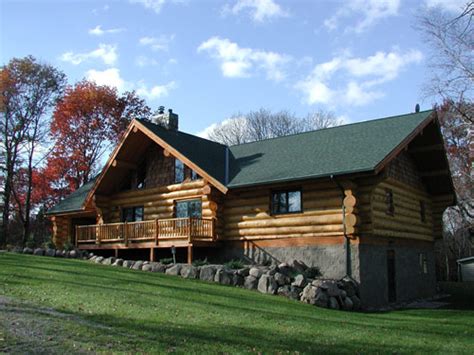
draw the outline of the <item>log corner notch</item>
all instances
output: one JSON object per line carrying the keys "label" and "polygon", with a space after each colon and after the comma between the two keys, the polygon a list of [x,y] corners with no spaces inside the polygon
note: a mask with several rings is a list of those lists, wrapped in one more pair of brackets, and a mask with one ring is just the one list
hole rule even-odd
{"label": "log corner notch", "polygon": [[356,215],[353,214],[356,203],[356,198],[352,193],[352,189],[356,186],[350,181],[348,182],[346,188],[343,187],[340,182],[336,179],[334,175],[331,175],[330,178],[337,186],[341,190],[342,208],[342,217],[343,231],[345,240],[346,266],[346,276],[352,277],[351,247],[350,240],[354,238],[355,228],[357,221]]}

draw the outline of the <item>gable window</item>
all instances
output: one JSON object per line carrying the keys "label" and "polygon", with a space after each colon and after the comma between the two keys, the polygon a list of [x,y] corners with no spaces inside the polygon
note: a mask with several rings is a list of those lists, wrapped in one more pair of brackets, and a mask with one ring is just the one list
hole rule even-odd
{"label": "gable window", "polygon": [[143,221],[144,215],[144,210],[143,206],[135,206],[133,207],[126,207],[122,208],[122,222],[130,222]]}
{"label": "gable window", "polygon": [[386,209],[386,213],[393,216],[395,211],[393,197],[393,191],[390,189],[386,189],[385,191]]}
{"label": "gable window", "polygon": [[175,159],[175,183],[179,183],[183,182],[185,177],[184,174],[184,164],[179,159]]}
{"label": "gable window", "polygon": [[139,167],[137,170],[137,182],[136,187],[137,189],[141,189],[145,188],[146,169],[146,162],[143,162]]}
{"label": "gable window", "polygon": [[191,200],[176,201],[175,206],[175,218],[188,218],[190,217],[195,218],[201,218],[202,214],[202,203],[200,199],[195,199]]}
{"label": "gable window", "polygon": [[271,214],[297,213],[302,211],[302,193],[300,189],[295,190],[273,191],[271,197]]}
{"label": "gable window", "polygon": [[420,216],[421,222],[426,222],[426,208],[425,201],[421,200],[420,201]]}
{"label": "gable window", "polygon": [[190,176],[192,181],[197,180],[201,177],[193,170],[191,170],[191,176]]}

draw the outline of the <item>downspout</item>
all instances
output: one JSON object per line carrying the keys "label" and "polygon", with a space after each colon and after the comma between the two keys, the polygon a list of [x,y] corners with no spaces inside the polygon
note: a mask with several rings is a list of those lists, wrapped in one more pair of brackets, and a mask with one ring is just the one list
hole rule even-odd
{"label": "downspout", "polygon": [[345,240],[346,262],[346,276],[348,276],[352,278],[352,271],[351,258],[350,239],[347,234],[346,229],[346,216],[345,218],[346,212],[344,202],[345,196],[345,192],[344,188],[340,183],[335,177],[334,175],[330,175],[331,180],[335,183],[340,190],[341,191],[342,205],[342,220],[343,232]]}

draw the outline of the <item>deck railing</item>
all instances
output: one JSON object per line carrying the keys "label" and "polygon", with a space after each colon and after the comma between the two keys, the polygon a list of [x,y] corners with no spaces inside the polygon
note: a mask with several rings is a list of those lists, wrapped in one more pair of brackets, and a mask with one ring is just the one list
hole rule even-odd
{"label": "deck railing", "polygon": [[194,241],[215,241],[215,236],[214,219],[198,218],[174,218],[172,219],[164,219],[133,222],[114,223],[91,225],[76,226],[76,240],[77,244],[104,243],[118,242],[127,244],[131,242],[154,241],[158,244],[160,240],[166,240],[187,241],[191,243]]}

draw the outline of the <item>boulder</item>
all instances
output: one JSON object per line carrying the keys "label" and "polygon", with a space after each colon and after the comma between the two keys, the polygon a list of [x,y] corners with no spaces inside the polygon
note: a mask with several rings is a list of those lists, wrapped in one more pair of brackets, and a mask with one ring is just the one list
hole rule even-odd
{"label": "boulder", "polygon": [[306,286],[307,282],[307,281],[304,275],[302,274],[298,274],[295,278],[295,279],[291,284],[292,286],[304,288]]}
{"label": "boulder", "polygon": [[80,257],[81,254],[79,250],[74,250],[74,249],[70,251],[69,250],[69,255],[67,255],[71,258],[76,258]]}
{"label": "boulder", "polygon": [[215,265],[203,265],[205,266],[201,266],[200,273],[200,278],[201,280],[210,282],[214,281],[214,279],[216,272],[217,269]]}
{"label": "boulder", "polygon": [[346,297],[343,301],[342,306],[344,310],[348,310],[349,311],[353,309],[353,303],[350,297]]}
{"label": "boulder", "polygon": [[310,284],[308,284],[303,290],[301,298],[301,301],[307,303],[314,305],[316,304],[317,288],[313,286]]}
{"label": "boulder", "polygon": [[251,275],[250,275],[244,278],[244,287],[248,289],[257,289],[258,283],[258,278],[255,277]]}
{"label": "boulder", "polygon": [[284,274],[280,272],[276,272],[274,275],[275,280],[279,286],[284,286],[282,285],[290,284],[291,282],[290,278]]}
{"label": "boulder", "polygon": [[283,274],[290,277],[294,274],[294,270],[291,267],[291,266],[286,263],[282,263],[278,265],[278,271]]}
{"label": "boulder", "polygon": [[183,278],[190,278],[194,279],[199,278],[199,268],[192,265],[184,265],[181,267],[180,274]]}
{"label": "boulder", "polygon": [[336,298],[334,297],[329,297],[328,306],[331,309],[339,310],[340,308],[339,304]]}
{"label": "boulder", "polygon": [[278,287],[277,292],[278,295],[283,296],[289,298],[290,298],[291,288],[291,286],[289,285],[286,285]]}
{"label": "boulder", "polygon": [[55,253],[55,257],[64,257],[66,256],[66,252],[63,250],[56,250]]}
{"label": "boulder", "polygon": [[120,259],[116,259],[114,263],[113,262],[112,266],[123,266],[124,260],[119,258]]}
{"label": "boulder", "polygon": [[224,285],[231,285],[232,283],[232,273],[231,273],[227,270],[222,268],[218,270],[217,270],[213,281]]}
{"label": "boulder", "polygon": [[142,271],[146,271],[151,272],[153,267],[151,264],[144,264],[142,267]]}
{"label": "boulder", "polygon": [[232,281],[232,285],[237,286],[243,286],[244,282],[244,276],[242,276],[238,271],[233,273]]}
{"label": "boulder", "polygon": [[291,268],[298,273],[303,274],[307,268],[308,268],[304,262],[296,260],[293,260],[290,264]]}
{"label": "boulder", "polygon": [[299,287],[291,286],[290,293],[290,298],[294,300],[300,300],[300,296],[302,292],[303,289]]}
{"label": "boulder", "polygon": [[182,265],[180,264],[174,264],[174,265],[166,269],[166,274],[171,275],[177,276],[181,273],[180,272]]}
{"label": "boulder", "polygon": [[317,289],[315,301],[315,305],[321,307],[327,308],[328,306],[329,297],[327,295],[325,291],[321,289]]}
{"label": "boulder", "polygon": [[143,266],[143,261],[139,260],[137,262],[136,260],[132,267],[132,269],[137,270],[141,270]]}
{"label": "boulder", "polygon": [[102,264],[107,265],[112,265],[115,261],[116,260],[115,257],[109,257],[105,259],[104,259],[102,263]]}
{"label": "boulder", "polygon": [[261,268],[255,267],[251,267],[249,271],[249,275],[255,277],[255,278],[259,278],[263,273],[264,272]]}
{"label": "boulder", "polygon": [[356,295],[354,295],[350,297],[350,298],[353,304],[353,310],[359,310],[361,307],[361,302],[358,296]]}
{"label": "boulder", "polygon": [[321,275],[319,268],[315,267],[308,267],[305,271],[304,273],[307,278],[309,278],[313,279]]}
{"label": "boulder", "polygon": [[238,271],[237,272],[240,276],[245,277],[249,275],[250,268],[249,267],[245,267],[241,269],[236,270]]}
{"label": "boulder", "polygon": [[277,273],[278,269],[279,268],[275,265],[273,265],[264,273],[271,276],[273,276]]}
{"label": "boulder", "polygon": [[91,262],[95,262],[95,258],[96,260],[98,256],[94,256],[96,255],[92,256],[89,260]]}
{"label": "boulder", "polygon": [[277,292],[278,286],[277,282],[276,282],[274,277],[270,275],[265,274],[260,277],[260,278],[258,282],[258,286],[257,287],[259,292],[263,293],[274,294]]}
{"label": "boulder", "polygon": [[341,295],[341,290],[338,288],[337,283],[336,281],[330,280],[326,280],[325,284],[326,282],[328,296],[333,297],[340,297]]}
{"label": "boulder", "polygon": [[55,249],[49,248],[47,250],[46,248],[45,254],[46,256],[53,257],[55,256]]}
{"label": "boulder", "polygon": [[33,254],[34,251],[32,251],[34,250],[28,247],[25,247],[22,252],[24,253],[22,254]]}
{"label": "boulder", "polygon": [[346,291],[348,297],[351,297],[359,294],[359,287],[356,281],[351,278],[347,276],[346,276],[338,282],[338,287],[345,291]]}
{"label": "boulder", "polygon": [[103,262],[104,261],[104,257],[100,256],[99,256],[93,261],[98,264],[99,264]]}
{"label": "boulder", "polygon": [[36,248],[33,253],[35,255],[39,256],[43,256],[45,254],[45,250],[41,248]]}
{"label": "boulder", "polygon": [[125,268],[132,268],[135,262],[132,260],[125,260],[122,265]]}
{"label": "boulder", "polygon": [[19,253],[19,254],[23,253],[23,248],[19,247],[14,247],[12,250],[13,253]]}
{"label": "boulder", "polygon": [[166,269],[166,265],[165,265],[161,263],[151,263],[152,267],[151,271],[154,272],[156,272],[165,273]]}

